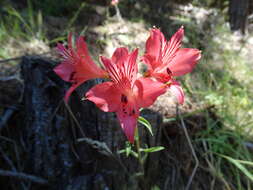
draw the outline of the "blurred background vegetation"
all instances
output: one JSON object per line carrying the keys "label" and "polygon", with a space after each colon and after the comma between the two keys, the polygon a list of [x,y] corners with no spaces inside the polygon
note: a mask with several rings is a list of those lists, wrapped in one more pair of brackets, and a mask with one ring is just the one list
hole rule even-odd
{"label": "blurred background vegetation", "polygon": [[[110,1],[106,0],[18,0],[0,0],[0,60],[15,58],[28,54],[50,54],[53,58],[56,54],[54,48],[57,42],[66,42],[67,35],[70,31],[78,35],[85,35],[95,61],[100,53],[109,56],[117,46],[126,46],[130,48],[141,47],[143,52],[144,44],[149,34],[149,29],[154,26],[162,29],[168,39],[182,24],[185,28],[184,46],[202,50],[203,56],[193,73],[180,78],[186,93],[187,98],[186,103],[183,107],[184,117],[189,119],[198,130],[192,136],[195,148],[202,165],[213,178],[211,184],[215,184],[216,180],[221,182],[225,189],[248,190],[253,189],[253,130],[253,27],[252,2],[244,0],[239,2],[248,3],[247,10],[241,9],[239,16],[246,12],[246,19],[240,22],[246,23],[244,28],[231,28],[231,15],[238,13],[231,12],[231,0],[156,0],[120,0],[118,5],[119,15],[116,8],[110,5]],[[0,62],[0,77],[10,75],[12,68],[19,64],[15,59],[8,62]],[[173,116],[169,113],[164,113],[166,123],[173,122]],[[191,117],[200,115],[206,119],[200,121]]]}

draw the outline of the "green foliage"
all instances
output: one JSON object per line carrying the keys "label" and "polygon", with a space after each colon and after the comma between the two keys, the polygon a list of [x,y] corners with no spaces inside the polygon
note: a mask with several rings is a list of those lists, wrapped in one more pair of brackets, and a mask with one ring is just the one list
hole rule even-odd
{"label": "green foliage", "polygon": [[28,40],[32,38],[36,38],[41,40],[45,40],[45,34],[43,28],[43,18],[41,10],[35,13],[35,12],[30,2],[27,11],[21,12],[17,10],[13,7],[12,6],[8,6],[4,7],[3,11],[6,13],[2,18],[1,23],[1,29],[4,30],[6,35],[11,36],[17,38],[24,38]]}
{"label": "green foliage", "polygon": [[[8,58],[13,57],[18,55],[14,54],[14,56],[11,52],[16,51],[21,52],[20,48],[23,48],[25,42],[29,42],[35,44],[39,42],[40,44],[47,43],[46,32],[45,30],[43,16],[41,11],[35,11],[30,1],[28,0],[28,7],[22,10],[15,9],[11,4],[7,4],[0,8],[1,17],[0,24],[0,42],[3,46],[7,46],[10,48],[4,48],[0,49],[0,58]],[[9,44],[13,44],[13,48],[11,45]]]}
{"label": "green foliage", "polygon": [[[205,159],[209,165],[211,169],[211,174],[218,177],[226,184],[233,183],[239,189],[244,189],[238,187],[245,187],[245,181],[249,184],[251,184],[252,178],[253,155],[246,147],[244,143],[248,141],[247,137],[243,136],[240,131],[229,130],[221,126],[220,121],[214,120],[209,117],[211,116],[207,114],[207,118],[209,118],[207,125],[207,130],[201,132],[196,140],[197,144],[200,144],[205,147],[205,153],[202,155]],[[250,185],[248,185],[248,189],[250,189]],[[252,166],[250,167],[246,166]]]}
{"label": "green foliage", "polygon": [[[253,170],[251,166],[253,159],[253,155],[245,145],[246,141],[252,143],[253,127],[253,107],[252,84],[253,80],[252,61],[249,61],[245,54],[248,50],[244,47],[244,44],[235,40],[235,36],[230,32],[223,16],[214,14],[208,17],[209,25],[205,25],[204,30],[193,25],[194,21],[190,19],[179,16],[177,22],[183,22],[188,23],[186,29],[187,47],[200,47],[203,53],[202,58],[195,71],[189,75],[185,76],[182,82],[186,90],[188,96],[192,97],[201,105],[209,105],[212,109],[213,115],[208,111],[205,112],[206,120],[205,129],[200,132],[195,140],[201,158],[205,159],[208,165],[208,169],[214,177],[219,179],[225,185],[226,189],[230,189],[233,185],[237,190],[252,189],[252,176]],[[200,151],[204,147],[204,152]],[[209,23],[211,20],[216,21]]]}
{"label": "green foliage", "polygon": [[84,1],[85,0],[63,0],[65,1],[59,0],[42,0],[44,1],[31,0],[34,5],[36,9],[40,9],[42,10],[44,14],[48,15],[57,16],[66,16],[71,15],[73,14],[73,10],[77,10]]}

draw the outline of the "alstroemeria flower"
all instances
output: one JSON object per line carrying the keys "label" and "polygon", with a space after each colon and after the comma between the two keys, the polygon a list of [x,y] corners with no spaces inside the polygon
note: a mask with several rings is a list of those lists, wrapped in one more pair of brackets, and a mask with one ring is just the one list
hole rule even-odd
{"label": "alstroemeria flower", "polygon": [[108,74],[102,69],[94,63],[89,54],[87,46],[83,38],[84,37],[79,37],[76,41],[76,46],[74,49],[72,46],[72,36],[73,35],[69,34],[68,39],[68,49],[65,48],[62,44],[58,44],[57,48],[58,48],[59,53],[61,54],[64,59],[62,63],[55,67],[54,70],[56,73],[58,75],[64,80],[72,83],[72,85],[68,91],[67,90],[66,94],[64,98],[66,102],[68,99],[72,92],[80,85],[86,81],[90,79],[99,78],[105,78]]}
{"label": "alstroemeria flower", "polygon": [[153,80],[149,78],[137,78],[137,74],[138,70],[136,61],[137,57],[138,51],[137,49],[130,53],[128,51],[126,48],[117,48],[114,53],[111,59],[106,58],[101,56],[101,60],[109,74],[111,81],[105,82],[97,85],[90,89],[86,94],[86,98],[91,101],[95,103],[100,109],[106,112],[116,112],[117,117],[119,120],[121,126],[129,141],[133,143],[135,130],[137,123],[137,119],[139,116],[139,109],[152,105],[158,96],[166,92],[166,85],[160,82]]}
{"label": "alstroemeria flower", "polygon": [[112,0],[111,3],[111,5],[117,5],[119,2],[119,0]]}
{"label": "alstroemeria flower", "polygon": [[152,77],[161,82],[166,83],[171,92],[177,97],[179,103],[182,104],[184,101],[184,94],[182,89],[180,85],[173,77],[175,76],[179,76],[183,75],[192,71],[197,62],[201,57],[201,53],[198,49],[184,48],[180,48],[182,40],[184,35],[184,30],[182,26],[172,37],[168,42],[162,33],[159,29],[152,29],[150,35],[150,36],[146,42],[146,52],[142,59],[146,65],[147,63],[148,69],[144,76]]}

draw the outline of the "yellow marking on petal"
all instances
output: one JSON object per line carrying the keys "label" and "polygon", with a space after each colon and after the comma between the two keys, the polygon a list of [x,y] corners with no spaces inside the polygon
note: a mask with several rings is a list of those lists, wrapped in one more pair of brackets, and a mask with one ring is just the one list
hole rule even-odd
{"label": "yellow marking on petal", "polygon": [[109,79],[110,79],[110,76],[108,72],[107,71],[104,75],[104,78]]}
{"label": "yellow marking on petal", "polygon": [[166,88],[171,86],[172,82],[170,81],[164,83],[164,87],[166,87]]}
{"label": "yellow marking on petal", "polygon": [[143,76],[145,77],[149,77],[150,75],[151,74],[147,71],[145,72],[144,72]]}
{"label": "yellow marking on petal", "polygon": [[169,81],[164,84],[168,85],[171,85],[172,83],[173,82]]}

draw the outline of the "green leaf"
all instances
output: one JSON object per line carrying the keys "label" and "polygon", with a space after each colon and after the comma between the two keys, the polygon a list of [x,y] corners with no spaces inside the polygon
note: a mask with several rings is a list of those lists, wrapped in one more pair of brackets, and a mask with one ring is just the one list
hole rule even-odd
{"label": "green leaf", "polygon": [[131,150],[130,154],[136,158],[138,158],[138,155],[135,151]]}
{"label": "green leaf", "polygon": [[249,172],[247,168],[246,168],[240,163],[244,163],[245,165],[245,162],[248,164],[250,163],[251,166],[252,164],[252,162],[244,161],[234,159],[230,157],[223,155],[219,155],[224,158],[225,158],[232,163],[240,170],[253,182],[253,175]]}
{"label": "green leaf", "polygon": [[146,154],[145,152],[141,159],[143,163],[145,163],[147,159],[148,155],[147,151]]}
{"label": "green leaf", "polygon": [[29,22],[28,22],[33,30],[35,29],[34,13],[34,11],[31,0],[27,0],[28,6],[28,16]]}
{"label": "green leaf", "polygon": [[151,124],[144,118],[145,117],[139,116],[138,121],[140,123],[146,127],[152,136],[153,136],[152,128]]}
{"label": "green leaf", "polygon": [[56,38],[55,38],[49,41],[49,45],[50,44],[57,42],[66,40],[67,37],[65,36],[61,36]]}
{"label": "green leaf", "polygon": [[11,7],[7,9],[7,12],[11,15],[19,19],[20,23],[21,21],[23,25],[24,23],[25,28],[34,35],[33,31],[31,27],[29,25],[17,10],[12,7]]}
{"label": "green leaf", "polygon": [[124,149],[120,150],[116,153],[121,154],[126,152],[126,150]]}
{"label": "green leaf", "polygon": [[131,146],[127,146],[126,149],[126,156],[128,157],[130,155],[131,151]]}
{"label": "green leaf", "polygon": [[37,23],[38,27],[37,25],[38,29],[38,36],[41,40],[43,36],[43,21],[42,12],[39,10],[37,17]]}
{"label": "green leaf", "polygon": [[132,145],[128,142],[127,142],[124,149],[118,151],[118,155],[119,154],[125,153],[127,157],[130,155],[134,156],[134,157],[138,158],[138,154],[132,150]]}
{"label": "green leaf", "polygon": [[239,163],[251,166],[253,166],[253,162],[241,160],[237,160]]}
{"label": "green leaf", "polygon": [[167,122],[165,123],[169,122],[176,121],[176,118],[165,118],[164,117],[163,122]]}
{"label": "green leaf", "polygon": [[139,150],[147,153],[156,152],[164,149],[164,147],[160,146],[156,146],[158,147],[154,147],[143,149],[141,149]]}

